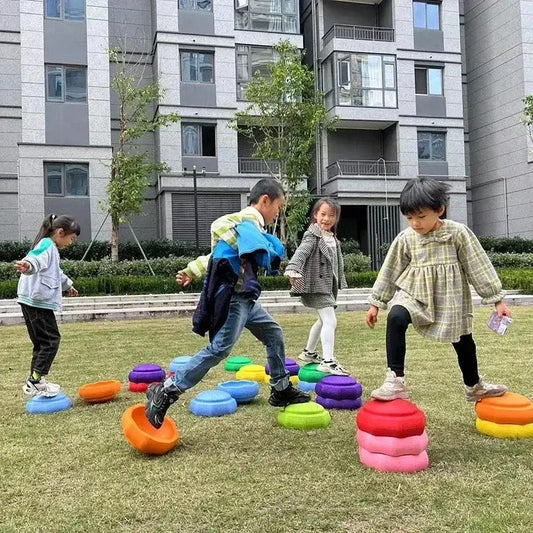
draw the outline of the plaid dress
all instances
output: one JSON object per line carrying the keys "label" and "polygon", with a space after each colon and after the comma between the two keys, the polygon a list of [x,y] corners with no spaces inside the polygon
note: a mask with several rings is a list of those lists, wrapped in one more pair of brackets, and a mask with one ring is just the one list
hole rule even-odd
{"label": "plaid dress", "polygon": [[470,283],[481,297],[483,304],[491,304],[501,301],[504,296],[501,282],[487,255],[471,230],[463,224],[444,219],[441,227],[425,235],[419,235],[411,228],[402,231],[392,243],[368,300],[370,304],[385,310],[389,301],[394,297],[393,305],[402,305],[409,311],[413,325],[420,334],[433,340],[444,342],[457,342],[460,336],[471,333],[473,312]]}

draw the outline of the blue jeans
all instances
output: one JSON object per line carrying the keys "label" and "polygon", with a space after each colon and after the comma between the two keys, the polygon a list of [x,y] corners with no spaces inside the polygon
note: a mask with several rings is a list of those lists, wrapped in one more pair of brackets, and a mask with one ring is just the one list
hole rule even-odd
{"label": "blue jeans", "polygon": [[225,323],[213,338],[210,344],[193,356],[183,370],[165,381],[164,386],[165,390],[180,394],[197,384],[205,375],[209,369],[215,366],[230,354],[245,327],[259,340],[265,345],[270,374],[270,384],[277,390],[283,390],[289,386],[289,374],[285,367],[285,348],[283,334],[280,326],[259,304],[247,297],[237,294],[232,295],[228,316]]}

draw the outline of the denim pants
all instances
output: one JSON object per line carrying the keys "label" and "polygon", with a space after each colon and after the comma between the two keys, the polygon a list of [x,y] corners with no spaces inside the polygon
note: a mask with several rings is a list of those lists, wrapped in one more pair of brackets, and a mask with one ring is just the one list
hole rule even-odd
{"label": "denim pants", "polygon": [[33,344],[33,353],[30,370],[30,375],[34,371],[44,376],[48,374],[53,361],[58,351],[61,337],[58,328],[54,312],[49,309],[39,308],[26,305],[20,304],[29,336]]}
{"label": "denim pants", "polygon": [[231,299],[228,316],[225,323],[213,338],[210,344],[193,356],[183,370],[165,381],[164,386],[165,390],[180,394],[197,384],[211,368],[215,366],[230,354],[245,327],[259,340],[265,345],[270,374],[270,384],[277,390],[283,390],[289,386],[289,374],[285,367],[285,348],[283,334],[280,325],[254,300],[235,293]]}

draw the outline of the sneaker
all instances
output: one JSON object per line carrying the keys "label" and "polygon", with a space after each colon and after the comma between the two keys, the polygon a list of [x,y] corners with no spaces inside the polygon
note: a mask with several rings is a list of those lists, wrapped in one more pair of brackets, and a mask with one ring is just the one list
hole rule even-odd
{"label": "sneaker", "polygon": [[317,352],[311,352],[306,349],[305,349],[299,354],[298,359],[299,359],[308,363],[321,363],[323,359],[322,358]]}
{"label": "sneaker", "polygon": [[330,361],[323,361],[318,365],[317,370],[323,372],[335,375],[349,375],[349,372],[344,369],[336,360]]}
{"label": "sneaker", "polygon": [[29,377],[23,387],[23,391],[25,395],[31,397],[38,396],[53,397],[58,394],[60,389],[60,385],[52,383],[47,382],[45,378],[41,377],[38,381],[35,380]]}
{"label": "sneaker", "polygon": [[470,402],[477,401],[487,397],[495,397],[502,396],[508,389],[505,385],[499,384],[495,384],[489,383],[484,381],[482,376],[480,376],[478,383],[473,386],[465,386],[466,400]]}
{"label": "sneaker", "polygon": [[147,397],[147,401],[145,407],[145,414],[152,426],[158,429],[162,426],[168,408],[177,400],[179,396],[166,392],[162,383],[153,383],[148,387],[146,395]]}
{"label": "sneaker", "polygon": [[284,407],[291,404],[304,403],[311,401],[310,395],[299,390],[293,387],[292,383],[289,383],[289,385],[286,389],[279,391],[271,387],[271,393],[268,401],[271,406],[278,407]]}
{"label": "sneaker", "polygon": [[371,397],[383,401],[391,401],[397,399],[409,399],[409,394],[407,390],[404,377],[397,377],[395,372],[389,368],[387,371],[386,378],[383,384],[380,388],[376,389],[371,392]]}

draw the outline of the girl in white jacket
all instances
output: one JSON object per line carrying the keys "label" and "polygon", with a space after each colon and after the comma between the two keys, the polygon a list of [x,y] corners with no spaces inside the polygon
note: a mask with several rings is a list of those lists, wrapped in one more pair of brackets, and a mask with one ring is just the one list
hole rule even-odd
{"label": "girl in white jacket", "polygon": [[73,218],[65,215],[59,216],[52,214],[45,218],[31,250],[22,260],[16,262],[15,267],[18,273],[24,274],[20,278],[17,291],[17,302],[20,304],[29,335],[34,347],[29,376],[22,390],[28,396],[56,396],[61,386],[46,381],[45,377],[48,373],[59,348],[60,336],[54,312],[61,309],[62,292],[67,291],[70,296],[78,296],[78,291],[73,287],[73,283],[60,269],[58,248],[65,248],[71,245],[80,233],[80,226]]}

